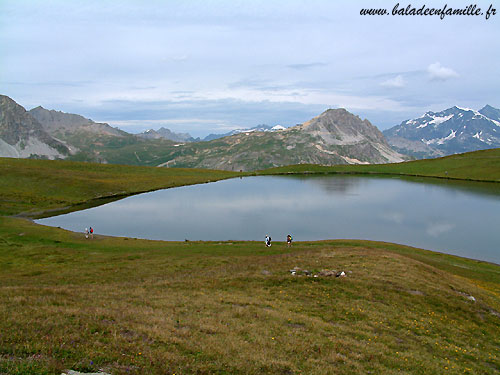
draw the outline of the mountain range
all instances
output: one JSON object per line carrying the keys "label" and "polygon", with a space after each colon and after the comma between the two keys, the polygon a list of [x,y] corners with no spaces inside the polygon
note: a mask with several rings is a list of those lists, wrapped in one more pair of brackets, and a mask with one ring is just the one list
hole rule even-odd
{"label": "mountain range", "polygon": [[177,142],[192,142],[209,141],[237,134],[257,131],[266,132],[270,132],[283,130],[287,128],[280,125],[273,126],[273,127],[264,124],[249,128],[236,129],[226,133],[212,133],[202,139],[198,137],[196,138],[192,137],[189,133],[178,133],[174,132],[169,129],[162,127],[157,130],[151,129],[135,135],[139,137],[147,139],[162,139],[160,138],[171,140]]}
{"label": "mountain range", "polygon": [[[331,109],[304,124],[288,128],[262,125],[249,129],[234,130],[230,134],[210,135],[202,142],[192,138],[189,134],[175,133],[167,129],[152,130],[139,135],[133,135],[103,123],[98,123],[78,115],[37,107],[28,111],[4,95],[0,104],[1,120],[0,124],[2,144],[0,156],[65,158],[73,160],[140,165],[212,168],[232,170],[251,170],[296,163],[337,164],[398,162],[403,160],[403,156],[391,149],[380,131],[367,120],[363,120],[343,109]],[[36,140],[38,147],[26,149],[25,144],[32,145]],[[23,145],[25,150],[20,152]]]}
{"label": "mountain range", "polygon": [[392,147],[402,153],[418,157],[435,157],[484,149],[500,147],[500,110],[487,105],[478,111],[455,106],[439,112],[427,112],[418,118],[407,120],[396,126],[384,131],[383,133]]}
{"label": "mountain range", "polygon": [[37,107],[28,111],[7,96],[0,95],[0,156],[21,157],[55,158],[106,163],[173,167],[192,167],[247,171],[282,165],[307,163],[328,165],[341,164],[359,164],[397,162],[409,159],[404,154],[420,157],[432,157],[487,148],[500,147],[500,110],[487,105],[479,111],[456,107],[439,112],[428,112],[416,119],[404,121],[399,125],[387,130],[383,134],[367,120],[363,120],[344,109],[330,109],[307,122],[291,127],[261,125],[248,129],[239,129],[223,134],[211,134],[202,140],[185,133],[176,133],[164,128],[133,135],[104,123],[98,123],[79,115]]}
{"label": "mountain range", "polygon": [[398,162],[403,161],[403,156],[391,149],[380,131],[367,120],[363,120],[344,109],[329,109],[306,123],[278,131],[269,132],[257,131],[248,131],[207,142],[190,143],[178,147],[178,153],[161,165],[169,166],[234,170],[253,170],[283,165],[308,163],[328,165],[343,164],[360,164]]}
{"label": "mountain range", "polygon": [[162,127],[157,130],[150,129],[141,133],[136,134],[138,137],[146,139],[165,139],[170,140],[176,142],[193,142],[200,141],[200,138],[194,138],[188,133],[176,133],[166,128]]}

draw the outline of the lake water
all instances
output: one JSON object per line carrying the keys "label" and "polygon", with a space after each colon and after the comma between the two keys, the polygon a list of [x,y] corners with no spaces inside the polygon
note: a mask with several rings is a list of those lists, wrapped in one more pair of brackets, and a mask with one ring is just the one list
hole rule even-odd
{"label": "lake water", "polygon": [[181,187],[137,195],[90,209],[38,220],[37,223],[83,232],[86,227],[92,226],[97,234],[165,240],[262,240],[268,234],[276,241],[284,241],[287,234],[291,234],[295,241],[331,239],[366,239],[393,242],[493,262],[500,264],[500,184],[439,182],[433,179],[412,179],[342,176],[289,177],[281,176],[266,176],[226,180],[213,183]]}

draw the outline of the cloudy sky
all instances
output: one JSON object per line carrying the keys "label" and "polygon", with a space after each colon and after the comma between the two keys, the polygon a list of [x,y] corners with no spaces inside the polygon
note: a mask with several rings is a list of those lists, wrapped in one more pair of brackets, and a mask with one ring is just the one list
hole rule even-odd
{"label": "cloudy sky", "polygon": [[[478,109],[487,104],[500,108],[500,10],[488,19],[484,15],[439,17],[405,16],[360,16],[360,9],[370,7],[393,9],[398,1],[268,0],[225,1],[163,0],[152,1],[0,0],[0,93],[9,96],[28,109],[38,106],[75,113],[133,132],[164,126],[176,131],[186,131],[195,136],[262,124],[290,126],[306,121],[328,108],[343,107],[385,129],[430,110],[437,111],[456,105]],[[442,8],[447,1],[411,2],[418,8],[423,6]],[[471,1],[453,1],[453,8],[464,8]],[[485,14],[490,5],[490,1],[477,1]],[[400,1],[400,8],[411,4]]]}

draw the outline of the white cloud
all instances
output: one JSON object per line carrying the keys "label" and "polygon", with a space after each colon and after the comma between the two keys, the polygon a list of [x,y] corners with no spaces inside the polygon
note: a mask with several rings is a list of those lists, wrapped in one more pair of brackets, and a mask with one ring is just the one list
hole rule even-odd
{"label": "white cloud", "polygon": [[453,69],[442,66],[439,62],[435,62],[437,63],[430,64],[427,69],[427,73],[428,72],[431,79],[432,80],[439,80],[444,81],[449,79],[459,77],[458,73],[453,70]]}
{"label": "white cloud", "polygon": [[382,86],[393,88],[402,88],[406,86],[406,82],[403,77],[402,75],[397,75],[396,77],[389,79],[381,83]]}

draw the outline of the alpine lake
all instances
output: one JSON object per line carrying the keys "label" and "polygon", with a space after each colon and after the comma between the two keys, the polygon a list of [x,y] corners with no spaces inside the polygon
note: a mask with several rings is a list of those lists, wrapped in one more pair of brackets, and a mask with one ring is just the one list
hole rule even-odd
{"label": "alpine lake", "polygon": [[445,180],[429,178],[374,177],[345,175],[321,175],[317,176],[267,176],[238,178],[205,184],[180,187],[136,195],[89,209],[37,220],[36,223],[82,232],[91,226],[96,234],[171,241],[217,241],[258,240],[264,244],[265,235],[271,235],[273,242],[284,241],[289,233],[295,241],[335,239],[361,239],[392,242],[500,264],[500,184]]}

